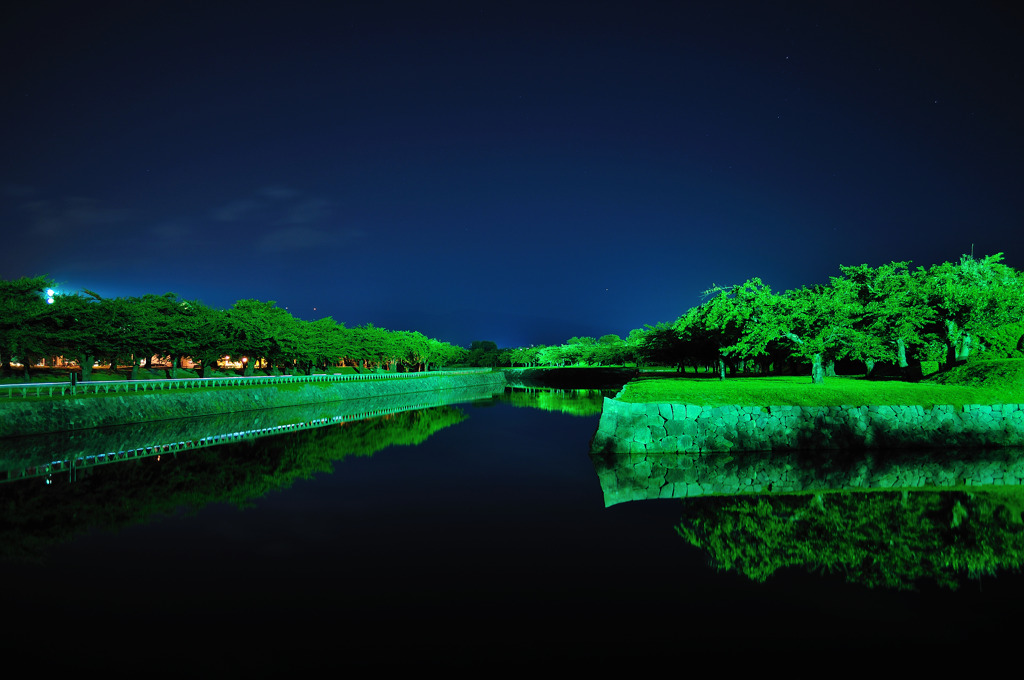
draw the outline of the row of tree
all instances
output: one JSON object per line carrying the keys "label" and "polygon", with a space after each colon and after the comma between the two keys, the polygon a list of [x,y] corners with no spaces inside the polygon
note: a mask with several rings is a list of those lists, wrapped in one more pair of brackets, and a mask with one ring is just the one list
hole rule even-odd
{"label": "row of tree", "polygon": [[54,285],[48,277],[40,276],[0,282],[0,359],[8,372],[13,360],[24,364],[26,378],[29,366],[46,357],[61,356],[76,361],[86,381],[95,362],[132,366],[132,377],[154,357],[166,357],[175,369],[186,356],[199,364],[204,376],[225,356],[246,357],[244,374],[251,374],[257,367],[307,371],[332,365],[346,365],[389,370],[426,370],[464,361],[466,349],[410,331],[389,331],[369,324],[350,329],[328,317],[311,322],[297,319],[271,301],[239,300],[228,310],[212,308],[197,301],[183,300],[173,293],[122,298],[104,298],[92,292],[54,295],[49,303],[43,293]]}
{"label": "row of tree", "polygon": [[925,359],[953,363],[965,360],[973,351],[982,350],[995,357],[1024,356],[1024,274],[1002,263],[1002,253],[978,259],[965,254],[959,262],[912,268],[909,262],[893,262],[880,266],[840,266],[841,274],[827,283],[777,293],[757,277],[735,285],[714,287],[704,293],[705,301],[670,322],[631,331],[626,341],[613,334],[595,338],[572,338],[562,345],[509,349],[500,354],[505,365],[551,365],[628,363],[712,367],[724,378],[728,370],[766,370],[796,362],[811,367],[812,381],[821,382],[834,368],[835,362],[845,359],[863,362],[869,375],[881,361],[892,365],[908,375]]}
{"label": "row of tree", "polygon": [[831,278],[829,283],[775,293],[757,277],[736,285],[711,289],[704,304],[687,311],[671,325],[652,331],[648,340],[652,350],[659,350],[679,363],[687,361],[715,361],[722,378],[728,364],[766,364],[792,356],[811,365],[812,382],[822,382],[829,366],[841,358],[864,362],[869,374],[880,360],[893,364],[906,373],[926,358],[951,364],[966,359],[974,349],[985,349],[1002,358],[1018,352],[1024,330],[1024,275],[1002,263],[1002,253],[979,259],[966,255],[957,263],[946,262],[926,268],[911,268],[909,262],[893,262],[875,268],[865,265],[839,267],[843,275]]}

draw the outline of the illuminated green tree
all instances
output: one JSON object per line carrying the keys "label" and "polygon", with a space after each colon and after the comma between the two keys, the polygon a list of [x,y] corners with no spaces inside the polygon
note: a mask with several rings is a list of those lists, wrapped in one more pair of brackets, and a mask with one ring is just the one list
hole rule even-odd
{"label": "illuminated green tree", "polygon": [[459,346],[433,339],[430,339],[430,358],[429,363],[424,367],[428,370],[433,366],[440,369],[452,364],[457,364],[463,362],[468,355],[468,350]]}
{"label": "illuminated green tree", "polygon": [[261,360],[269,366],[273,366],[286,359],[294,359],[294,353],[297,346],[295,319],[286,310],[278,308],[274,301],[264,302],[257,300],[247,299],[237,301],[227,312],[228,332],[232,346],[237,354],[249,357],[245,370],[245,375],[250,375],[257,361]]}
{"label": "illuminated green tree", "polygon": [[132,379],[136,379],[139,366],[149,367],[153,356],[166,357],[175,353],[174,347],[179,339],[178,329],[186,312],[183,302],[176,294],[170,292],[160,296],[149,294],[139,297],[117,298],[116,302],[123,306],[126,317],[124,337],[117,342],[123,352],[128,355],[132,364]]}
{"label": "illuminated green tree", "polygon": [[790,290],[778,298],[776,303],[765,316],[765,326],[771,334],[788,339],[792,344],[793,353],[811,364],[811,383],[818,384],[824,383],[826,362],[842,358],[854,342],[853,322],[859,311],[859,307],[840,291],[830,286],[818,286]]}
{"label": "illuminated green tree", "polygon": [[867,364],[870,375],[875,360],[893,361],[904,374],[909,370],[908,349],[923,346],[928,342],[923,329],[934,319],[934,312],[926,305],[922,272],[908,270],[909,262],[892,262],[874,269],[866,264],[854,266],[840,266],[844,277],[832,279],[832,286],[841,296],[845,296],[855,307],[850,316],[851,330],[851,355]]}
{"label": "illuminated green tree", "polygon": [[709,345],[715,349],[717,368],[720,379],[725,379],[726,362],[753,358],[764,353],[769,343],[781,336],[789,336],[797,315],[796,306],[782,304],[779,296],[773,293],[768,285],[755,276],[741,284],[726,287],[716,286],[704,293],[709,299],[690,314],[677,321],[677,330],[689,330],[693,342]]}
{"label": "illuminated green tree", "polygon": [[175,346],[175,355],[187,356],[200,363],[200,377],[211,377],[211,371],[215,370],[221,357],[234,353],[234,343],[231,335],[232,327],[225,311],[213,308],[196,301],[187,301],[180,306],[182,311],[176,329],[178,340]]}
{"label": "illuminated green tree", "polygon": [[947,262],[930,267],[925,274],[923,287],[927,302],[936,319],[935,334],[947,348],[947,363],[951,364],[968,358],[978,336],[992,331],[1005,324],[1019,322],[1024,312],[1024,282],[1020,273],[1001,263],[1003,258],[1001,252],[979,259],[964,254],[958,263]]}
{"label": "illuminated green tree", "polygon": [[626,355],[627,359],[633,362],[639,369],[645,360],[644,353],[644,349],[649,327],[642,329],[633,329],[629,332],[625,341],[626,347]]}

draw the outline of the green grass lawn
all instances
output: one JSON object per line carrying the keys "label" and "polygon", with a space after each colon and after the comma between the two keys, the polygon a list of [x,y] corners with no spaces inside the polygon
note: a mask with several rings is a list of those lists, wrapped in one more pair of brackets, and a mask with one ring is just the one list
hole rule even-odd
{"label": "green grass lawn", "polygon": [[703,406],[732,405],[759,406],[776,405],[824,406],[837,405],[919,405],[930,407],[936,404],[973,404],[1024,403],[1024,360],[1004,360],[982,367],[978,361],[936,376],[931,381],[907,382],[895,380],[867,380],[862,377],[845,377],[827,378],[823,385],[813,385],[808,376],[764,376],[728,378],[722,382],[716,378],[694,377],[665,377],[643,376],[628,383],[617,397],[620,401],[635,403],[688,403]]}

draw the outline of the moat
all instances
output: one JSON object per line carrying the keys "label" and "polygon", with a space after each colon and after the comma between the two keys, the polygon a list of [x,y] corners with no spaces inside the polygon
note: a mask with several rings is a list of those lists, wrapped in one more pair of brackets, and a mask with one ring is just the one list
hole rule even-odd
{"label": "moat", "polygon": [[[47,649],[47,667],[71,669],[101,664],[137,669],[212,670],[263,675],[330,666],[567,666],[585,664],[639,668],[654,659],[689,658],[741,648],[764,654],[886,648],[946,650],[955,645],[1001,646],[1014,640],[1024,581],[1010,564],[1019,550],[1020,516],[1011,500],[993,501],[984,493],[926,497],[915,492],[729,497],[609,501],[609,471],[622,462],[588,453],[607,391],[509,390],[500,395],[79,470],[0,484],[5,614],[16,626],[3,645],[8,652]],[[937,563],[943,554],[997,566],[990,575]],[[872,543],[894,545],[883,568],[857,562]],[[840,555],[830,571],[798,554],[817,541],[821,555]],[[780,535],[795,523],[810,527],[799,536]],[[1008,468],[1022,452],[1000,453]],[[891,523],[865,528],[869,515]],[[807,521],[820,504],[824,520]],[[927,553],[922,534],[938,541]],[[752,529],[749,518],[771,516]]]}

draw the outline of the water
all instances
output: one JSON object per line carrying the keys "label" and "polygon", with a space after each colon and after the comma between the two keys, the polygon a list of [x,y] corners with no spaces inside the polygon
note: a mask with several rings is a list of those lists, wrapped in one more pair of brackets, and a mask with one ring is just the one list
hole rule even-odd
{"label": "water", "polygon": [[521,393],[368,420],[82,470],[72,484],[61,475],[0,484],[4,545],[2,610],[10,630],[0,648],[53,669],[80,670],[91,667],[133,676],[169,672],[263,676],[326,668],[463,666],[490,669],[517,667],[685,668],[702,655],[723,653],[730,665],[798,663],[828,652],[843,660],[888,649],[933,655],[979,649],[1015,649],[1024,580],[1012,571],[961,580],[956,590],[923,581],[913,590],[867,586],[838,573],[820,575],[799,567],[781,568],[763,582],[710,565],[711,555],[680,538],[674,527],[715,501],[649,500],[607,505],[587,443],[597,427],[599,393],[581,394]]}

